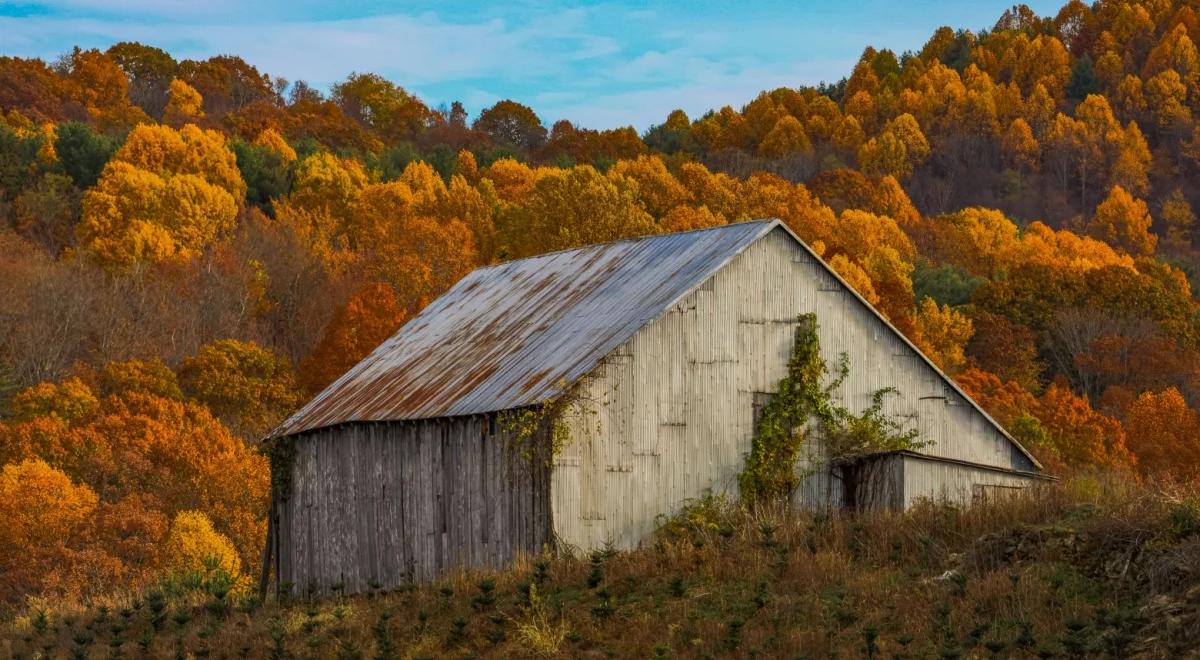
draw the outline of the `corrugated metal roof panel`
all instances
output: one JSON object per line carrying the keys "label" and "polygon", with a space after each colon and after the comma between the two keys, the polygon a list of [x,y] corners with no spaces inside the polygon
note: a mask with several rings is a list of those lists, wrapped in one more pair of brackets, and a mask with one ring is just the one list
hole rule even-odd
{"label": "corrugated metal roof panel", "polygon": [[704,281],[744,249],[780,223],[771,220],[733,224],[704,230],[625,240],[552,253],[478,269],[459,282],[363,360],[286,421],[273,434],[285,435],[346,422],[425,419],[506,410],[542,402],[590,371],[606,355]]}

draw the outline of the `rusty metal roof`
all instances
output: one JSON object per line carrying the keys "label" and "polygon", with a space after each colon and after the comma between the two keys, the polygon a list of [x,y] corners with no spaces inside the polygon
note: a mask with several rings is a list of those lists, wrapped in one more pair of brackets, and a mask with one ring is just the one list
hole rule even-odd
{"label": "rusty metal roof", "polygon": [[546,254],[475,270],[277,428],[272,435],[286,435],[347,422],[411,420],[473,414],[518,408],[544,401],[590,371],[605,356],[721,268],[745,248],[781,224],[776,219],[727,225],[710,229],[624,240]]}

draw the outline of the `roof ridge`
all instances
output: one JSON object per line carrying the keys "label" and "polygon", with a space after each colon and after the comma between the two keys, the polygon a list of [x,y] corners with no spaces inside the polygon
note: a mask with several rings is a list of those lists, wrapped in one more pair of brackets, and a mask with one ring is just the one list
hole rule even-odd
{"label": "roof ridge", "polygon": [[624,243],[632,243],[661,238],[680,236],[698,233],[726,230],[736,226],[754,224],[766,224],[780,222],[777,218],[765,217],[688,230],[655,234],[648,234],[615,239],[609,241],[594,243],[551,251],[477,267],[471,273],[488,270],[520,262],[536,260],[540,258],[572,252],[606,247]]}

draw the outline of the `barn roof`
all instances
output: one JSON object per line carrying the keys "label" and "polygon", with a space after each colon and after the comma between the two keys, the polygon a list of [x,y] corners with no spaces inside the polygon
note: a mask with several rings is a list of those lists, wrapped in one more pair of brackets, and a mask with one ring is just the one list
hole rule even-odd
{"label": "barn roof", "polygon": [[739,223],[703,230],[631,239],[555,252],[474,270],[275,430],[273,435],[285,435],[351,421],[392,421],[457,416],[519,408],[544,401],[591,370],[605,356],[721,268],[745,248],[780,224],[775,220]]}
{"label": "barn roof", "polygon": [[486,413],[523,407],[545,401],[589,372],[603,358],[726,265],[745,248],[778,227],[786,232],[853,296],[892,331],[1040,470],[1041,463],[783,223],[770,218],[680,233],[627,239],[546,254],[476,269],[271,433],[276,437],[349,422],[414,420]]}

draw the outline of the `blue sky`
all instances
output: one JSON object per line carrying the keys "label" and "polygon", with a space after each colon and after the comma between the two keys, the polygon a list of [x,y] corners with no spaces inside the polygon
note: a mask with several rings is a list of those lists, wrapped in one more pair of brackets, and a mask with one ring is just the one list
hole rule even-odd
{"label": "blue sky", "polygon": [[[430,106],[461,99],[472,114],[504,97],[531,105],[548,125],[561,117],[594,129],[631,125],[642,131],[678,106],[694,116],[726,104],[739,107],[764,89],[836,80],[849,73],[865,45],[896,50],[918,49],[939,25],[977,29],[990,27],[1012,0],[933,1],[921,0],[808,1],[743,3],[725,2],[662,3],[625,1],[571,4],[559,2],[315,2],[311,0],[0,0],[0,54],[52,58],[76,45],[103,49],[117,41],[132,40],[162,47],[179,59],[235,53],[269,74],[307,81],[323,89],[354,71],[380,73],[421,96]],[[1027,1],[1040,14],[1054,15],[1061,1]]]}

